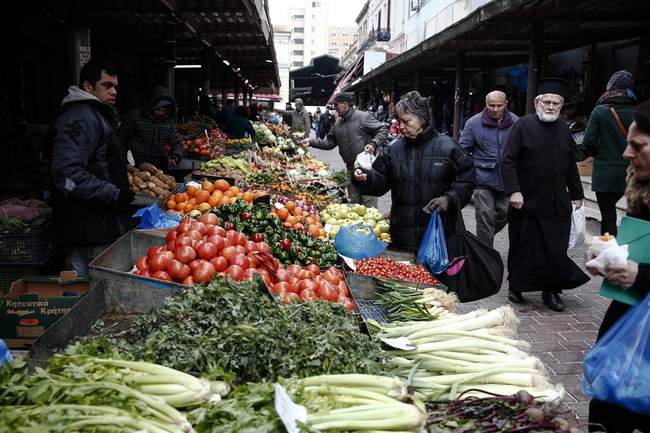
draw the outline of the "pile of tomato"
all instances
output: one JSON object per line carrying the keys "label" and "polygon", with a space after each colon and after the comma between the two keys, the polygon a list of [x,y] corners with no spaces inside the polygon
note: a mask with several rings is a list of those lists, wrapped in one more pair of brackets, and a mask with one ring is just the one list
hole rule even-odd
{"label": "pile of tomato", "polygon": [[382,257],[374,257],[361,260],[355,260],[356,273],[371,276],[389,279],[400,280],[425,284],[435,285],[439,283],[424,266],[396,261],[390,258]]}
{"label": "pile of tomato", "polygon": [[290,265],[283,269],[278,270],[275,277],[276,282],[271,288],[272,292],[282,299],[287,303],[296,301],[301,302],[315,301],[320,299],[330,302],[337,302],[342,304],[350,311],[354,309],[353,303],[350,298],[350,292],[342,272],[336,268],[332,267],[323,272],[317,265],[311,264],[303,268],[298,265]]}
{"label": "pile of tomato", "polygon": [[166,236],[166,244],[150,248],[145,256],[138,258],[132,272],[137,275],[190,286],[194,284],[207,283],[216,277],[229,277],[237,281],[252,280],[257,273],[270,290],[286,303],[297,301],[312,301],[320,299],[345,305],[349,310],[353,309],[349,289],[340,270],[333,268],[321,273],[321,268],[313,263],[304,268],[295,264],[289,265],[285,268],[269,251],[269,245],[255,236],[253,241],[243,233],[233,230],[227,230],[220,226],[217,215],[209,213],[201,215],[199,220],[188,218],[182,219],[177,228],[168,232]]}

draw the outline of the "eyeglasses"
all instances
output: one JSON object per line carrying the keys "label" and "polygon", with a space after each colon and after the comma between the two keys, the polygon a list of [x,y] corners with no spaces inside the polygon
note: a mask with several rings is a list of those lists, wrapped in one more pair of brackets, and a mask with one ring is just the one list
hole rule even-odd
{"label": "eyeglasses", "polygon": [[540,104],[541,104],[545,106],[561,106],[563,102],[544,100],[540,100]]}

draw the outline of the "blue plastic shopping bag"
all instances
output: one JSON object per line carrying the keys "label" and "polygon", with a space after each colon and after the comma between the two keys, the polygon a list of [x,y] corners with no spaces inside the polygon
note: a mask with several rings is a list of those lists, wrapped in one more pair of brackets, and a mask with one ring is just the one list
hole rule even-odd
{"label": "blue plastic shopping bag", "polygon": [[387,244],[378,239],[371,227],[366,225],[357,224],[352,226],[342,227],[335,236],[334,245],[338,253],[344,256],[354,259],[363,259],[375,256],[381,253],[387,248]]}
{"label": "blue plastic shopping bag", "polygon": [[597,399],[616,404],[643,415],[650,415],[650,293],[645,299],[634,306],[602,337],[585,357],[583,365],[583,393]]}
{"label": "blue plastic shopping bag", "polygon": [[133,218],[140,217],[140,222],[138,226],[139,229],[160,228],[176,227],[179,224],[181,217],[180,215],[168,212],[164,212],[159,208],[157,204],[154,203],[146,207],[139,209],[134,213]]}
{"label": "blue plastic shopping bag", "polygon": [[440,217],[438,213],[433,211],[425,233],[420,245],[417,256],[418,260],[433,274],[439,274],[446,270],[449,263],[448,258],[446,243],[443,225]]}
{"label": "blue plastic shopping bag", "polygon": [[0,367],[4,362],[8,362],[13,360],[11,353],[2,339],[0,339]]}

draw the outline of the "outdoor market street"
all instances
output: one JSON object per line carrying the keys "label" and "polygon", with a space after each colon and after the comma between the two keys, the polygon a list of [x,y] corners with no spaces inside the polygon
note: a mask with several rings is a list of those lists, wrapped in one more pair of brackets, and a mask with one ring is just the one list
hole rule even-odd
{"label": "outdoor market street", "polygon": [[[603,278],[595,276],[590,282],[579,288],[566,292],[562,295],[567,309],[559,314],[548,309],[541,300],[541,292],[525,294],[525,304],[518,305],[508,301],[508,283],[505,279],[500,292],[496,295],[484,300],[460,305],[459,311],[466,312],[479,308],[493,309],[505,304],[512,305],[520,321],[518,328],[519,337],[531,343],[530,352],[539,358],[546,366],[552,382],[559,382],[563,384],[567,392],[564,404],[573,411],[578,424],[587,423],[589,398],[583,395],[581,391],[582,361],[585,354],[594,344],[599,326],[610,301],[597,294]],[[332,169],[339,170],[344,167],[337,150],[327,151],[311,149],[315,157],[329,164]],[[495,237],[495,248],[501,253],[505,267],[508,249],[507,227]],[[470,203],[463,211],[466,228],[474,233],[475,227],[474,208]],[[583,245],[571,251],[569,255],[581,266],[584,262],[583,258],[586,247]],[[379,206],[380,212],[387,212],[391,206],[390,193],[380,199]]]}

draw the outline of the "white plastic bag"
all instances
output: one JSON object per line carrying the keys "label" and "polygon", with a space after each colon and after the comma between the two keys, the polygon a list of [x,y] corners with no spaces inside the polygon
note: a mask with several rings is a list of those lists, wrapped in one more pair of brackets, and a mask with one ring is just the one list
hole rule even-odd
{"label": "white plastic bag", "polygon": [[361,168],[365,170],[369,170],[372,169],[372,166],[377,157],[376,155],[372,155],[364,151],[358,154],[354,164],[355,168]]}
{"label": "white plastic bag", "polygon": [[585,266],[596,269],[607,278],[607,273],[604,269],[609,265],[617,265],[622,266],[627,264],[628,254],[628,245],[627,244],[620,246],[612,246],[605,249],[595,258],[587,262]]}
{"label": "white plastic bag", "polygon": [[584,206],[577,209],[574,207],[572,214],[572,221],[569,241],[568,250],[570,250],[579,245],[585,242],[585,237],[586,221],[584,211]]}
{"label": "white plastic bag", "polygon": [[598,257],[602,252],[609,248],[619,246],[615,237],[611,236],[592,236],[589,246],[589,250],[594,257]]}

